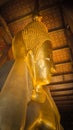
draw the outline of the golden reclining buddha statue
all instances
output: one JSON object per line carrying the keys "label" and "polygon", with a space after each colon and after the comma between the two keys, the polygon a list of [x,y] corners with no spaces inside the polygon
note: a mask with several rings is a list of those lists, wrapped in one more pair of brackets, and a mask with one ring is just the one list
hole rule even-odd
{"label": "golden reclining buddha statue", "polygon": [[12,44],[12,48],[15,61],[15,62],[9,74],[1,92],[0,97],[0,130],[63,130],[62,126],[60,124],[60,115],[52,97],[49,90],[47,92],[45,85],[49,84],[51,80],[51,76],[53,72],[54,71],[55,71],[53,62],[52,53],[52,45],[50,39],[49,41],[49,36],[48,31],[44,24],[41,21],[41,17],[36,16],[38,17],[35,17],[34,21],[28,24],[22,31],[18,32],[16,36],[14,38]]}

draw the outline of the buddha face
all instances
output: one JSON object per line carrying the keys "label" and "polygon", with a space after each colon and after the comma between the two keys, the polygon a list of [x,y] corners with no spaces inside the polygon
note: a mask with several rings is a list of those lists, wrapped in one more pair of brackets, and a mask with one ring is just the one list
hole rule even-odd
{"label": "buddha face", "polygon": [[27,61],[28,67],[32,76],[33,81],[34,85],[34,86],[43,85],[49,84],[51,79],[52,71],[53,69],[54,71],[54,66],[52,56],[52,47],[50,41],[45,41],[42,45],[38,50],[36,55],[35,57],[33,53],[31,50],[27,57]]}
{"label": "buddha face", "polygon": [[52,46],[50,42],[51,41],[45,41],[42,45],[41,47],[38,51],[36,55],[35,69],[36,71],[36,84],[39,85],[37,84],[44,85],[49,84],[51,80],[52,70],[54,70],[54,66],[52,56]]}

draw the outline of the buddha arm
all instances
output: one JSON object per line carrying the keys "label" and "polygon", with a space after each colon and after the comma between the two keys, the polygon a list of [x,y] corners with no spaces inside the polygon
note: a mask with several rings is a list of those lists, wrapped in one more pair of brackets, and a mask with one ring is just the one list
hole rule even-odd
{"label": "buddha arm", "polygon": [[27,89],[28,89],[27,86],[27,76],[26,65],[23,59],[19,59],[17,60],[16,60],[9,74],[2,91],[0,95],[0,130],[22,130],[24,126],[26,114],[27,104],[28,101],[27,96],[28,98]]}

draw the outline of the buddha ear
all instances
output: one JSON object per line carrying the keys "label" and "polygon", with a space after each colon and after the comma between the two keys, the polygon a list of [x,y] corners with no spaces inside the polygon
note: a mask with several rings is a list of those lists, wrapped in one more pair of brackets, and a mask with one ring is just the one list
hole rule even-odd
{"label": "buddha ear", "polygon": [[25,61],[27,65],[29,71],[32,79],[34,79],[35,75],[34,77],[35,73],[35,62],[34,55],[32,51],[31,49],[30,52],[29,50],[25,59]]}

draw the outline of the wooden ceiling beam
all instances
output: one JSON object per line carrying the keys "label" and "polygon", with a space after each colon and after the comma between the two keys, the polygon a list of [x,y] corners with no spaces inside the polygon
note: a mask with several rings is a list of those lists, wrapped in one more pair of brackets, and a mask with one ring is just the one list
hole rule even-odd
{"label": "wooden ceiling beam", "polygon": [[[0,15],[0,23],[3,29],[2,29],[2,36],[5,40],[8,45],[12,43],[12,36],[8,26],[6,22],[3,17]],[[7,36],[5,37],[5,36]],[[6,38],[7,37],[7,38]]]}
{"label": "wooden ceiling beam", "polygon": [[73,89],[71,90],[66,90],[62,91],[64,90],[60,91],[61,90],[57,91],[51,91],[52,96],[56,97],[60,96],[64,96],[67,95],[65,96],[72,95],[73,95]]}
{"label": "wooden ceiling beam", "polygon": [[70,96],[65,95],[67,96],[62,96],[54,97],[53,95],[54,100],[57,101],[69,100],[73,100],[73,95],[68,95]]}
{"label": "wooden ceiling beam", "polygon": [[[59,98],[63,97],[67,96],[65,97],[73,96],[73,93],[61,94],[63,93],[59,94],[61,95],[57,94],[56,95],[51,92],[52,97],[54,98],[58,98],[61,97]],[[54,91],[54,93],[55,93],[55,92]],[[58,92],[57,91],[57,93],[58,93]]]}
{"label": "wooden ceiling beam", "polygon": [[[24,18],[28,17],[29,16],[33,16],[31,15],[35,12],[33,11],[35,10],[31,11],[23,15],[13,19],[13,20],[8,21],[7,25],[8,24],[12,24],[10,23],[18,22],[18,21],[23,19]],[[59,4],[58,3],[54,3],[56,4],[47,5],[39,8],[39,14],[40,12],[53,7],[58,7]]]}
{"label": "wooden ceiling beam", "polygon": [[56,76],[52,76],[51,82],[50,85],[55,85],[56,83],[59,84],[66,83],[73,82],[73,74],[64,74],[62,75]]}
{"label": "wooden ceiling beam", "polygon": [[59,104],[65,105],[63,104],[67,105],[66,104],[68,105],[73,104],[73,100],[63,100],[61,101],[56,101],[55,100],[56,104],[60,105]]}
{"label": "wooden ceiling beam", "polygon": [[[71,50],[72,56],[73,57],[73,9],[72,8],[73,8],[72,5],[71,6],[69,2],[68,3],[64,3],[64,5],[62,6],[63,16],[64,17],[65,28],[66,28],[66,34],[69,40],[69,46]],[[69,3],[69,4],[68,4]]]}
{"label": "wooden ceiling beam", "polygon": [[60,30],[65,29],[65,26],[63,25],[61,26],[59,26],[48,30],[49,33],[51,33],[51,32]]}
{"label": "wooden ceiling beam", "polygon": [[55,65],[55,66],[64,64],[68,63],[72,63],[71,62],[70,58],[69,60],[65,61],[56,62]]}
{"label": "wooden ceiling beam", "polygon": [[68,43],[69,45],[72,57],[71,56],[73,62],[73,34],[70,29],[66,29],[66,36],[68,37],[69,41]]}
{"label": "wooden ceiling beam", "polygon": [[60,91],[65,90],[69,90],[73,89],[73,79],[72,81],[64,82],[64,80],[61,84],[60,81],[58,84],[57,82],[53,84],[48,85],[49,88],[51,92],[54,91]]}
{"label": "wooden ceiling beam", "polygon": [[73,104],[56,104],[59,109],[62,109],[65,110],[63,109],[68,110],[73,110]]}
{"label": "wooden ceiling beam", "polygon": [[[66,62],[70,62],[71,61],[72,62],[72,60],[71,60],[71,54],[70,54],[70,50],[69,47],[62,48],[57,50],[53,50],[53,60],[55,64],[58,64],[62,62],[66,63]],[[63,57],[63,55],[65,56]],[[59,59],[61,59],[60,61]],[[56,58],[57,55],[57,58]],[[62,57],[60,58],[60,57]],[[61,56],[62,55],[62,56]],[[58,61],[57,61],[58,60]]]}
{"label": "wooden ceiling beam", "polygon": [[53,76],[60,76],[66,74],[73,74],[73,72],[71,71],[67,72],[65,72],[53,74]]}
{"label": "wooden ceiling beam", "polygon": [[53,47],[53,51],[55,51],[68,48],[70,47],[67,45],[63,45],[65,46],[54,48]]}
{"label": "wooden ceiling beam", "polygon": [[59,103],[61,104],[56,104],[57,106],[61,108],[61,107],[66,109],[66,107],[70,109],[73,108],[73,104],[72,103],[68,104],[70,103],[67,104],[63,103],[65,104]]}

